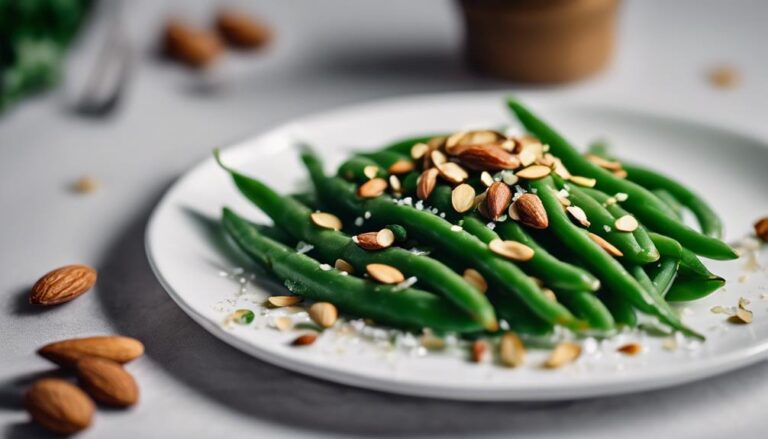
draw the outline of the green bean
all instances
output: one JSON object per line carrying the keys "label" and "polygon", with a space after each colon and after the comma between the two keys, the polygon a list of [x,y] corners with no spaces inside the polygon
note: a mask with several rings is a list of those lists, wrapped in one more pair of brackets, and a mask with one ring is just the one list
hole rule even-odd
{"label": "green bean", "polygon": [[[310,222],[310,210],[291,198],[281,196],[262,183],[228,168],[220,162],[221,166],[229,172],[241,193],[269,216],[280,227],[297,238],[311,243],[324,260],[331,261],[342,258],[349,263],[359,272],[364,272],[367,264],[378,263],[390,265],[398,269],[408,276],[415,276],[423,283],[450,300],[490,330],[495,330],[497,326],[494,310],[487,298],[481,294],[460,276],[444,265],[430,258],[419,256],[400,248],[390,248],[373,252],[362,249],[352,239],[341,232],[319,228]],[[339,180],[345,187],[346,182]]]}
{"label": "green bean", "polygon": [[[386,169],[381,167],[374,161],[366,157],[356,156],[347,160],[340,165],[337,172],[337,175],[349,181],[353,181],[358,183],[362,183],[369,180],[373,177],[383,178],[387,176]],[[366,175],[366,170],[370,167],[375,170],[373,176]]]}
{"label": "green bean", "polygon": [[584,264],[588,266],[605,287],[626,299],[641,311],[656,316],[664,323],[689,335],[699,338],[704,337],[684,325],[676,314],[663,299],[657,296],[654,291],[649,291],[644,288],[624,269],[620,263],[609,255],[598,245],[589,238],[586,231],[572,224],[563,211],[556,194],[554,184],[550,176],[530,183],[535,188],[548,214],[550,222],[550,228],[562,243],[572,251],[582,255]]}
{"label": "green bean", "polygon": [[647,247],[642,247],[638,242],[634,234],[620,231],[615,228],[615,217],[599,202],[588,195],[579,188],[569,184],[563,185],[569,193],[569,200],[584,211],[590,223],[588,230],[606,239],[623,253],[623,259],[629,262],[642,265],[659,259],[658,251],[650,240],[646,243]]}
{"label": "green bean", "polygon": [[677,275],[680,262],[678,259],[670,258],[662,258],[657,267],[653,268],[649,274],[652,278],[654,287],[659,295],[663,297],[666,295]]}
{"label": "green bean", "polygon": [[721,278],[711,279],[707,279],[691,278],[679,276],[673,283],[665,297],[666,300],[671,302],[684,301],[691,301],[703,298],[725,285],[725,281]]}
{"label": "green bean", "polygon": [[676,181],[655,171],[650,170],[640,166],[624,163],[623,167],[627,172],[627,179],[649,189],[662,189],[669,192],[672,196],[693,213],[697,220],[704,234],[712,237],[719,238],[722,236],[722,224],[719,218],[712,208],[700,197],[683,185]]}
{"label": "green bean", "polygon": [[607,193],[624,193],[629,195],[624,203],[649,229],[668,235],[699,255],[715,259],[734,259],[739,256],[725,243],[717,239],[703,234],[688,227],[666,213],[664,203],[646,189],[635,183],[617,177],[587,160],[561,136],[517,102],[511,99],[507,103],[525,128],[539,138],[543,143],[548,144],[551,153],[561,159],[564,165],[572,172],[597,179],[596,188]]}
{"label": "green bean", "polygon": [[556,295],[558,300],[564,304],[578,317],[586,321],[593,329],[601,331],[610,331],[614,329],[615,325],[615,321],[610,311],[606,306],[593,292],[583,291],[568,291],[561,294],[557,290]]}
{"label": "green bean", "polygon": [[677,199],[668,191],[664,189],[655,189],[650,191],[659,198],[669,208],[676,218],[682,220],[683,216],[683,207]]}
{"label": "green bean", "polygon": [[632,305],[617,294],[613,292],[601,291],[597,296],[608,309],[613,317],[615,324],[630,327],[636,327],[638,323],[638,319],[635,310]]}
{"label": "green bean", "polygon": [[680,271],[691,276],[707,279],[723,279],[708,270],[708,269],[694,253],[684,248],[676,241],[671,238],[655,233],[650,233],[650,236],[662,255],[672,257],[680,260],[679,272]]}
{"label": "green bean", "polygon": [[[581,190],[602,204],[614,218],[619,218],[626,215],[630,214],[620,206],[616,201],[606,194],[595,189],[589,188],[581,188]],[[642,248],[647,249],[650,254],[658,254],[659,251],[652,239],[651,239],[647,230],[642,224],[637,229],[631,232],[637,242]]]}
{"label": "green bean", "polygon": [[306,150],[302,158],[309,171],[320,198],[337,209],[360,213],[367,211],[371,213],[371,220],[382,224],[395,223],[403,225],[411,236],[428,243],[462,259],[467,265],[473,265],[490,283],[504,287],[505,291],[516,294],[529,306],[532,311],[553,324],[559,324],[576,331],[584,329],[585,323],[576,318],[563,306],[550,300],[536,284],[516,265],[491,251],[482,241],[463,230],[457,229],[449,222],[428,212],[406,205],[397,203],[387,196],[382,196],[370,199],[359,199],[347,183],[339,179],[325,176],[318,157]]}
{"label": "green bean", "polygon": [[403,242],[407,241],[407,230],[399,224],[391,224],[384,226],[388,229],[393,232],[396,242]]}
{"label": "green bean", "polygon": [[395,326],[413,329],[430,328],[437,331],[462,332],[474,332],[482,330],[482,326],[444,299],[420,290],[378,284],[351,276],[345,276],[336,269],[324,270],[318,262],[260,234],[251,224],[225,207],[222,220],[224,227],[240,248],[260,265],[268,269],[284,281],[292,293],[312,299],[334,303],[341,311]]}

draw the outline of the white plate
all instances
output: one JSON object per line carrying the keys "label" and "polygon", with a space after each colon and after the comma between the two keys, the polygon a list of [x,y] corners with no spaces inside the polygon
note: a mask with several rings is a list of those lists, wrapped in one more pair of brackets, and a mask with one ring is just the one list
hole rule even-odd
{"label": "white plate", "polygon": [[[707,335],[708,340],[701,345],[682,343],[673,351],[662,346],[670,340],[625,333],[603,343],[587,342],[586,352],[576,364],[557,370],[544,370],[539,367],[547,352],[533,350],[525,367],[511,371],[492,364],[472,364],[456,352],[424,355],[419,349],[390,351],[368,341],[336,335],[323,335],[317,344],[302,349],[288,346],[295,334],[280,332],[264,325],[271,317],[259,317],[252,326],[224,325],[229,310],[248,307],[260,314],[260,300],[279,289],[246,283],[246,294],[238,296],[238,282],[219,273],[247,263],[221,241],[221,232],[204,219],[217,220],[224,205],[261,222],[267,218],[240,196],[226,174],[209,158],[181,178],[160,202],[149,223],[146,239],[148,257],[159,280],[179,306],[206,329],[224,341],[263,360],[302,373],[355,386],[413,395],[471,400],[544,400],[577,398],[652,389],[692,381],[754,363],[768,354],[768,301],[764,300],[766,273],[763,269],[743,279],[745,260],[709,264],[728,279],[728,287],[704,300],[688,305],[683,311],[685,322]],[[679,180],[696,188],[723,216],[730,241],[750,234],[752,221],[764,214],[768,201],[768,149],[763,142],[698,123],[617,106],[527,98],[526,102],[575,142],[582,145],[600,136],[611,140],[618,155],[675,175]],[[228,148],[223,155],[226,163],[287,192],[307,183],[292,144],[298,139],[310,142],[327,158],[328,172],[353,148],[370,148],[407,135],[513,123],[503,104],[502,95],[493,93],[427,96],[390,100],[347,108],[300,119]],[[723,322],[726,316],[708,311],[713,305],[734,306],[741,295],[751,299],[756,322],[741,327]],[[631,358],[616,353],[616,346],[639,339],[646,351]]]}

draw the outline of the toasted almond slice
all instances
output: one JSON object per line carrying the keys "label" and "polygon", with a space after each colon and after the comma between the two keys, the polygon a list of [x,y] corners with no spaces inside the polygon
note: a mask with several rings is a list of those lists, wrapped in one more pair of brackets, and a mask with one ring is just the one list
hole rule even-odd
{"label": "toasted almond slice", "polygon": [[727,319],[732,323],[743,324],[747,324],[752,323],[753,319],[753,315],[752,311],[739,307],[736,310],[735,314]]}
{"label": "toasted almond slice", "polygon": [[267,299],[269,304],[274,307],[284,307],[296,305],[302,301],[302,298],[299,296],[295,296],[281,295],[279,296],[271,296]]}
{"label": "toasted almond slice", "polygon": [[334,268],[340,271],[347,272],[345,273],[353,274],[354,272],[354,268],[351,264],[346,261],[342,259],[336,259],[335,263],[334,264]]}
{"label": "toasted almond slice", "polygon": [[554,156],[552,154],[546,153],[547,154],[543,154],[541,158],[537,159],[535,163],[541,165],[553,168],[556,164]]}
{"label": "toasted almond slice", "polygon": [[446,150],[450,152],[455,146],[459,145],[462,140],[467,136],[468,132],[466,131],[461,131],[451,135],[447,138],[445,142],[445,146]]}
{"label": "toasted almond slice", "polygon": [[430,149],[440,149],[444,147],[448,138],[445,136],[438,136],[430,139],[426,142]]}
{"label": "toasted almond slice", "polygon": [[402,189],[402,185],[399,178],[395,175],[390,175],[388,179],[389,181],[389,185],[393,192],[396,193],[400,193]]}
{"label": "toasted almond slice", "polygon": [[555,173],[564,179],[568,180],[573,176],[563,164],[561,160],[559,158],[555,157],[555,162],[554,169]]}
{"label": "toasted almond slice", "polygon": [[519,182],[519,179],[513,172],[509,171],[502,171],[502,181],[506,184],[510,186],[512,186]]}
{"label": "toasted almond slice", "polygon": [[584,157],[588,160],[604,169],[612,171],[617,171],[622,169],[622,166],[620,162],[606,159],[602,157],[592,154],[588,154]]}
{"label": "toasted almond slice", "polygon": [[619,169],[621,170],[613,171],[613,175],[614,175],[619,178],[623,179],[627,177],[628,175],[627,171],[623,169]]}
{"label": "toasted almond slice", "polygon": [[528,261],[534,256],[534,250],[526,245],[516,241],[495,239],[488,244],[489,249],[496,254],[515,261]]}
{"label": "toasted almond slice", "polygon": [[588,219],[586,214],[583,209],[577,206],[567,206],[566,211],[580,224],[584,227],[588,227],[592,224]]}
{"label": "toasted almond slice", "polygon": [[422,143],[417,143],[412,146],[410,151],[411,157],[415,160],[417,160],[425,156],[425,155],[430,149],[429,145]]}
{"label": "toasted almond slice", "polygon": [[570,181],[580,186],[592,188],[596,185],[596,180],[597,179],[580,176],[571,176]]}
{"label": "toasted almond slice", "polygon": [[510,188],[504,182],[495,182],[488,188],[485,203],[486,212],[491,219],[495,220],[501,216],[507,209],[512,198],[512,193]]}
{"label": "toasted almond slice", "polygon": [[506,332],[501,338],[499,344],[499,355],[502,365],[512,368],[521,366],[525,361],[526,351],[522,342],[518,336],[512,332]]}
{"label": "toasted almond slice", "polygon": [[481,207],[484,209],[485,200],[487,197],[487,190],[477,195],[476,195],[473,201],[473,208],[477,208],[480,209]]}
{"label": "toasted almond slice", "polygon": [[639,226],[639,224],[635,217],[631,215],[624,215],[617,219],[614,223],[615,229],[620,231],[627,232],[632,232],[636,230]]}
{"label": "toasted almond slice", "polygon": [[515,221],[520,221],[520,217],[517,209],[516,202],[514,202],[510,204],[510,205],[507,212],[509,218]]}
{"label": "toasted almond slice", "polygon": [[740,297],[738,301],[738,307],[743,309],[747,309],[747,306],[751,303],[749,299],[742,297]]}
{"label": "toasted almond slice", "polygon": [[391,246],[395,241],[395,236],[393,232],[388,228],[382,228],[376,235],[376,241],[382,248],[386,248]]}
{"label": "toasted almond slice", "polygon": [[379,171],[379,167],[375,165],[368,165],[363,168],[363,173],[369,180],[377,177]]}
{"label": "toasted almond slice", "polygon": [[515,151],[516,145],[516,144],[515,140],[511,139],[505,139],[500,142],[500,147],[506,151],[511,153]]}
{"label": "toasted almond slice", "polygon": [[450,183],[454,184],[458,184],[464,182],[468,177],[468,173],[459,165],[455,163],[451,162],[447,162],[436,166],[440,176],[444,179]]}
{"label": "toasted almond slice", "polygon": [[549,368],[558,368],[577,360],[581,353],[581,346],[572,342],[564,342],[557,345],[551,353],[549,357],[544,364],[544,367]]}
{"label": "toasted almond slice", "polygon": [[596,243],[608,253],[613,256],[618,257],[622,257],[623,253],[617,248],[612,244],[600,236],[590,232],[588,235],[591,240]]}
{"label": "toasted almond slice", "polygon": [[366,270],[370,277],[379,282],[385,284],[397,284],[403,282],[405,279],[404,275],[396,268],[385,264],[374,263],[366,265]]}
{"label": "toasted almond slice", "polygon": [[401,174],[409,172],[413,170],[415,166],[411,160],[401,159],[391,164],[387,170],[391,174]]}
{"label": "toasted almond slice", "polygon": [[420,344],[428,350],[433,351],[437,351],[445,349],[446,343],[444,339],[435,335],[431,333],[426,333],[420,337]]}
{"label": "toasted almond slice", "polygon": [[430,152],[430,159],[433,164],[437,167],[447,162],[447,157],[441,151],[437,150],[434,150]]}
{"label": "toasted almond slice", "polygon": [[557,297],[555,293],[552,289],[547,288],[543,288],[542,291],[543,293],[547,298],[548,299],[553,302],[558,302]]}
{"label": "toasted almond slice", "polygon": [[313,212],[310,216],[312,222],[319,227],[338,231],[342,229],[342,223],[340,219],[336,216],[332,214],[323,212]]}
{"label": "toasted almond slice", "polygon": [[310,332],[299,336],[290,343],[294,346],[305,346],[313,344],[317,339],[318,335],[314,332]]}
{"label": "toasted almond slice", "polygon": [[471,358],[472,362],[479,363],[483,361],[485,357],[485,354],[487,350],[487,343],[483,340],[475,340],[472,345],[471,350]]}
{"label": "toasted almond slice", "polygon": [[284,332],[293,329],[294,325],[293,318],[286,316],[278,316],[273,319],[273,326],[280,331]]}
{"label": "toasted almond slice", "polygon": [[633,356],[638,354],[642,352],[642,345],[638,343],[627,343],[617,348],[617,351],[626,355]]}
{"label": "toasted almond slice", "polygon": [[519,153],[519,157],[520,161],[523,166],[528,166],[532,164],[542,157],[543,153],[543,146],[540,142],[536,141],[524,141],[522,145]]}
{"label": "toasted almond slice", "polygon": [[[494,179],[489,172],[485,171],[484,170],[481,174],[480,179],[482,183],[486,186],[490,186],[494,183]],[[768,219],[766,219],[766,233],[768,233]]]}
{"label": "toasted almond slice", "polygon": [[514,209],[520,222],[532,228],[541,230],[547,228],[549,224],[547,213],[540,198],[536,194],[530,193],[524,193],[514,203]]}
{"label": "toasted almond slice", "polygon": [[323,328],[329,328],[334,325],[338,317],[338,312],[335,306],[328,302],[317,302],[310,307],[308,312],[311,319]]}
{"label": "toasted almond slice", "polygon": [[453,189],[451,196],[451,201],[453,209],[457,212],[462,213],[469,211],[473,207],[474,199],[476,194],[474,188],[467,184],[460,184]]}
{"label": "toasted almond slice", "polygon": [[467,268],[463,273],[463,278],[470,284],[482,293],[486,292],[488,288],[488,284],[482,275],[476,270],[472,268]]}
{"label": "toasted almond slice", "polygon": [[417,180],[417,197],[422,200],[428,199],[435,187],[437,182],[438,170],[434,168],[430,168],[422,172],[422,173]]}
{"label": "toasted almond slice", "polygon": [[382,195],[388,186],[387,181],[382,178],[374,178],[362,184],[358,189],[358,196],[365,198],[374,198]]}
{"label": "toasted almond slice", "polygon": [[539,165],[531,165],[517,172],[515,175],[521,178],[529,180],[534,180],[543,178],[549,175],[551,171],[550,167]]}

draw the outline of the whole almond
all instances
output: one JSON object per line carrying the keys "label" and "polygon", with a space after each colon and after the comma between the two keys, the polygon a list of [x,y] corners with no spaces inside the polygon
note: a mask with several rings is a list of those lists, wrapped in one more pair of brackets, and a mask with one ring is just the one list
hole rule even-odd
{"label": "whole almond", "polygon": [[84,357],[75,364],[78,377],[84,389],[97,401],[111,406],[126,407],[136,404],[139,396],[139,389],[133,377],[118,363],[107,359],[95,357]]}
{"label": "whole almond", "polygon": [[318,335],[314,332],[303,334],[294,339],[291,344],[294,346],[305,346],[313,344],[317,339]]}
{"label": "whole almond", "polygon": [[219,13],[216,20],[216,27],[221,36],[229,43],[234,46],[242,48],[257,48],[263,46],[269,41],[271,34],[269,28],[252,17],[242,12],[229,10],[224,10]]}
{"label": "whole almond", "polygon": [[480,171],[493,171],[507,169],[514,169],[520,166],[520,162],[518,158],[493,143],[488,145],[472,145],[465,148],[458,156],[461,163],[468,168]]}
{"label": "whole almond", "polygon": [[494,220],[501,216],[506,210],[510,203],[512,196],[510,188],[504,182],[495,182],[487,189],[486,202],[486,212],[490,218]]}
{"label": "whole almond", "polygon": [[34,421],[50,431],[60,434],[74,434],[87,428],[91,423],[95,408],[91,399],[79,388],[65,380],[53,378],[44,378],[35,382],[27,391],[24,397],[24,406]]}
{"label": "whole almond", "polygon": [[51,361],[63,366],[74,366],[77,361],[85,357],[92,356],[109,359],[119,363],[126,363],[144,354],[144,347],[141,342],[133,338],[121,336],[97,336],[85,338],[70,339],[52,343],[44,346],[38,350],[38,354]]}
{"label": "whole almond", "polygon": [[29,298],[30,303],[44,305],[53,305],[67,302],[76,298],[89,290],[95,284],[97,277],[96,270],[86,265],[68,265],[49,272],[39,279],[32,288]]}
{"label": "whole almond", "polygon": [[438,170],[434,168],[431,168],[424,171],[420,176],[417,181],[417,197],[422,200],[428,199],[435,187],[437,182]]}
{"label": "whole almond", "polygon": [[768,216],[757,221],[754,225],[755,232],[758,237],[764,241],[768,241]]}
{"label": "whole almond", "polygon": [[219,55],[222,50],[222,44],[216,34],[204,30],[196,29],[178,20],[172,20],[167,23],[165,30],[165,48],[168,54],[174,58],[192,67],[201,68],[211,64]]}
{"label": "whole almond", "polygon": [[531,193],[525,193],[516,200],[513,207],[520,221],[524,224],[535,229],[545,229],[549,226],[547,213],[540,198],[536,195]]}

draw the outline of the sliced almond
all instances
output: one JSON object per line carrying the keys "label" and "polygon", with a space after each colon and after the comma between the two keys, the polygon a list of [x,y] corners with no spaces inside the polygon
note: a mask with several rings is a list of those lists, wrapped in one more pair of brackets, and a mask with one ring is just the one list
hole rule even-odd
{"label": "sliced almond", "polygon": [[541,165],[546,166],[552,168],[556,165],[555,158],[552,154],[546,153],[547,154],[543,154],[541,158],[537,159],[535,163]]}
{"label": "sliced almond", "polygon": [[524,141],[519,152],[518,156],[522,165],[524,166],[528,166],[532,164],[542,157],[543,153],[543,145],[537,141]]}
{"label": "sliced almond", "polygon": [[389,185],[393,192],[397,194],[401,192],[402,190],[402,185],[400,179],[396,176],[398,175],[390,175],[388,179],[389,181]]}
{"label": "sliced almond", "polygon": [[312,222],[319,227],[327,229],[336,230],[336,231],[341,230],[343,226],[341,220],[336,216],[332,214],[323,212],[314,212],[309,216]]}
{"label": "sliced almond", "polygon": [[622,166],[620,162],[606,159],[602,157],[592,154],[588,154],[584,157],[588,160],[604,169],[612,171],[617,171],[622,169]]}
{"label": "sliced almond", "polygon": [[534,180],[543,178],[549,175],[551,171],[549,167],[541,165],[531,165],[517,172],[516,175],[520,178],[530,180]]}
{"label": "sliced almond", "polygon": [[519,182],[519,178],[511,171],[502,171],[501,176],[504,183],[510,186],[512,186]]}
{"label": "sliced almond", "polygon": [[273,326],[277,329],[282,332],[288,331],[294,328],[294,323],[292,318],[287,316],[276,316],[273,321]]}
{"label": "sliced almond", "polygon": [[504,182],[495,182],[488,188],[485,203],[486,213],[491,219],[495,220],[505,213],[512,199],[512,193],[510,188]]}
{"label": "sliced almond", "polygon": [[469,211],[473,206],[476,194],[474,188],[467,184],[460,184],[453,189],[451,196],[451,202],[454,210],[459,213],[463,213]]}
{"label": "sliced almond", "polygon": [[547,213],[540,198],[536,194],[530,193],[524,193],[515,202],[513,208],[516,212],[519,221],[526,225],[535,229],[546,229],[549,225]]}
{"label": "sliced almond", "polygon": [[752,323],[753,319],[753,315],[752,311],[745,309],[741,307],[738,307],[734,315],[730,316],[728,320],[732,323],[741,324],[748,324]]}
{"label": "sliced almond", "polygon": [[277,308],[282,307],[292,306],[298,304],[303,300],[300,296],[295,296],[281,295],[279,296],[270,296],[267,300],[270,305]]}
{"label": "sliced almond", "polygon": [[410,160],[401,159],[391,164],[387,170],[391,174],[401,174],[409,172],[413,170],[415,166],[413,162]]}
{"label": "sliced almond", "polygon": [[472,268],[467,268],[463,273],[463,278],[470,284],[482,293],[486,292],[488,288],[488,284],[482,275],[476,270]]}
{"label": "sliced almond", "polygon": [[431,351],[437,351],[442,350],[446,347],[446,343],[444,339],[435,335],[429,332],[420,337],[420,342],[422,346]]}
{"label": "sliced almond", "polygon": [[504,140],[504,136],[496,131],[488,130],[477,130],[475,131],[463,131],[453,134],[446,140],[445,145],[446,151],[452,155],[457,154],[461,148],[456,148],[465,145],[480,145],[498,142]]}
{"label": "sliced almond", "polygon": [[430,156],[429,156],[431,161],[434,166],[438,166],[443,164],[447,162],[447,157],[441,151],[437,150],[434,150],[430,152]]}
{"label": "sliced almond", "polygon": [[342,259],[336,259],[335,263],[334,264],[334,268],[340,271],[347,272],[345,273],[353,274],[354,272],[354,268],[351,264],[346,261]]}
{"label": "sliced almond", "polygon": [[468,132],[466,131],[461,131],[451,135],[446,139],[445,146],[446,150],[450,153],[455,146],[459,145],[462,140],[467,136]]}
{"label": "sliced almond", "polygon": [[502,364],[507,367],[514,368],[523,365],[525,361],[526,351],[524,346],[517,334],[510,332],[506,332],[501,338],[499,344],[499,357]]}
{"label": "sliced almond", "polygon": [[563,164],[561,160],[559,158],[555,157],[555,159],[554,172],[559,176],[567,180],[569,179],[573,176]]}
{"label": "sliced almond", "polygon": [[635,217],[631,215],[624,215],[617,219],[614,224],[615,229],[624,232],[632,232],[636,230],[639,226],[639,224]]}
{"label": "sliced almond", "polygon": [[434,168],[430,168],[422,172],[420,176],[417,180],[417,197],[422,200],[427,200],[436,186],[438,174],[439,174],[438,170]]}
{"label": "sliced almond", "polygon": [[458,184],[464,182],[468,177],[468,173],[459,165],[455,163],[451,162],[447,162],[436,166],[440,176],[444,179],[450,183],[454,184]]}
{"label": "sliced almond", "polygon": [[622,169],[615,171],[613,171],[613,175],[619,178],[624,179],[628,176],[628,174],[626,170]]}
{"label": "sliced almond", "polygon": [[412,146],[410,151],[411,157],[415,160],[421,159],[430,149],[429,145],[422,143],[417,143]]}
{"label": "sliced almond", "polygon": [[642,345],[638,343],[629,343],[621,346],[617,349],[617,351],[626,355],[633,356],[638,354],[642,352]]}
{"label": "sliced almond", "polygon": [[379,167],[375,165],[368,165],[363,168],[363,173],[369,180],[377,177],[379,172]]}
{"label": "sliced almond", "polygon": [[483,361],[485,357],[485,354],[487,350],[487,343],[483,340],[476,340],[472,343],[471,350],[471,358],[472,362],[479,363]]}
{"label": "sliced almond", "polygon": [[572,342],[564,342],[557,345],[551,353],[549,357],[544,364],[544,367],[549,368],[558,368],[577,360],[581,354],[581,346]]}
{"label": "sliced almond", "polygon": [[389,229],[385,228],[375,232],[368,232],[357,235],[357,242],[358,246],[366,250],[381,250],[389,247],[394,243],[395,239],[394,233]]}
{"label": "sliced almond", "polygon": [[313,344],[317,340],[318,334],[313,332],[310,333],[302,334],[292,341],[292,346],[305,346]]}
{"label": "sliced almond", "polygon": [[495,144],[486,144],[484,145],[471,145],[464,148],[458,155],[460,162],[465,166],[470,169],[481,171],[493,171],[507,169],[515,169],[520,166],[520,160],[516,157]]}
{"label": "sliced almond", "polygon": [[558,302],[557,297],[554,291],[548,288],[543,288],[542,291],[543,293],[547,298],[548,299],[553,302]]}
{"label": "sliced almond", "polygon": [[362,184],[358,189],[358,196],[362,198],[373,198],[381,196],[388,187],[387,181],[382,178],[374,178]]}
{"label": "sliced almond", "polygon": [[390,247],[395,241],[395,236],[393,232],[388,228],[383,228],[377,233],[376,238],[377,243],[384,248]]}
{"label": "sliced almond", "polygon": [[[485,171],[484,170],[481,174],[480,179],[483,184],[488,187],[494,183],[494,179],[489,172]],[[768,226],[768,221],[766,223]]]}
{"label": "sliced almond", "polygon": [[592,188],[596,185],[596,180],[597,179],[580,176],[571,176],[569,180],[573,183],[578,185],[580,186]]}
{"label": "sliced almond", "polygon": [[592,224],[588,219],[586,214],[583,209],[578,206],[566,206],[566,210],[578,223],[584,227],[588,227]]}
{"label": "sliced almond", "polygon": [[406,279],[404,276],[397,268],[384,264],[375,263],[366,265],[366,270],[369,275],[372,278],[377,281],[384,284],[397,284],[402,282]]}
{"label": "sliced almond", "polygon": [[526,245],[516,241],[495,239],[488,244],[489,249],[496,254],[514,261],[528,261],[534,256],[534,250]]}
{"label": "sliced almond", "polygon": [[328,302],[317,302],[310,307],[308,312],[311,319],[323,328],[329,328],[333,326],[338,318],[338,312],[336,307],[332,304]]}
{"label": "sliced almond", "polygon": [[591,240],[596,243],[608,253],[613,256],[618,257],[622,257],[623,253],[619,249],[609,242],[600,236],[591,232],[587,234]]}

